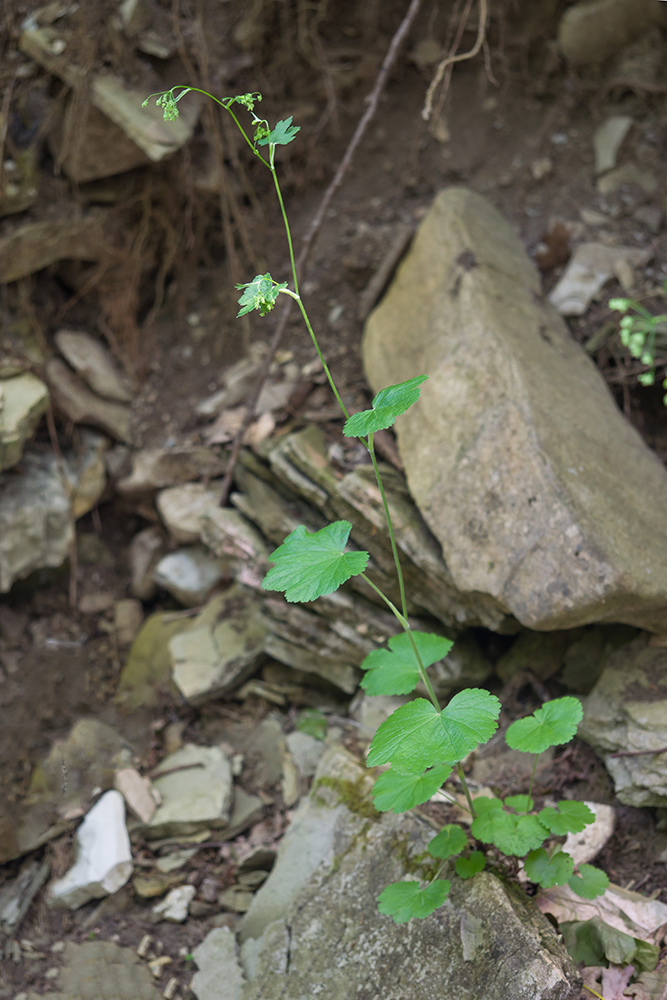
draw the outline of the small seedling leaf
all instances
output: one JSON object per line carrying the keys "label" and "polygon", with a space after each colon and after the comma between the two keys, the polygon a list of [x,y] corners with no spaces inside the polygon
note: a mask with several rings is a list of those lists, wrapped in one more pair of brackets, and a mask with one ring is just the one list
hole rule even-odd
{"label": "small seedling leaf", "polygon": [[375,807],[378,811],[385,812],[390,810],[396,813],[402,813],[429,800],[445,781],[451,772],[451,767],[447,764],[440,764],[421,775],[402,774],[391,769],[382,774],[375,783],[372,792]]}
{"label": "small seedling leaf", "polygon": [[541,846],[539,849],[533,850],[525,857],[524,866],[526,874],[531,881],[538,883],[545,889],[557,885],[564,885],[573,873],[575,863],[569,854],[559,851],[550,858],[546,850]]}
{"label": "small seedling leaf", "polygon": [[531,753],[541,753],[550,747],[567,743],[572,739],[583,716],[582,705],[576,697],[567,696],[547,702],[532,715],[511,724],[506,733],[506,743],[513,749]]}
{"label": "small seedling leaf", "polygon": [[505,811],[501,800],[485,797],[474,799],[474,806],[477,814],[471,826],[471,831],[475,837],[486,843],[492,843],[507,855],[523,856],[532,850],[540,847],[548,835],[548,831],[535,816],[519,816]]}
{"label": "small seedling leaf", "polygon": [[569,878],[568,883],[571,890],[579,896],[587,900],[591,900],[603,894],[609,885],[609,880],[606,874],[596,867],[586,864],[579,865],[579,874],[574,874]]}
{"label": "small seedling leaf", "polygon": [[266,145],[270,143],[273,145],[287,145],[293,141],[301,127],[291,125],[293,116],[289,118],[279,121],[271,132],[267,135],[261,136],[257,141],[259,145]]}
{"label": "small seedling leaf", "polygon": [[461,827],[455,824],[447,824],[429,843],[427,849],[430,854],[435,857],[443,860],[458,854],[467,847],[468,843],[466,834]]}
{"label": "small seedling leaf", "polygon": [[[404,632],[389,639],[388,643],[389,649],[379,649],[371,651],[362,662],[361,667],[366,673],[360,685],[371,695],[393,695],[406,694],[414,690],[420,678],[419,669],[408,633]],[[445,657],[454,645],[451,641],[440,636],[418,632],[412,634],[424,666],[428,667]]]}
{"label": "small seedling leaf", "polygon": [[318,740],[322,741],[326,738],[328,727],[328,722],[326,716],[322,713],[316,710],[306,710],[297,717],[296,724],[297,731],[302,732],[313,737]]}
{"label": "small seedling leaf", "polygon": [[376,395],[372,402],[372,408],[353,415],[346,422],[343,429],[345,435],[351,437],[365,437],[379,430],[388,428],[394,424],[396,417],[405,412],[420,396],[420,386],[429,376],[423,375],[384,389]]}
{"label": "small seedling leaf", "polygon": [[457,875],[464,880],[472,877],[483,870],[486,864],[486,860],[484,854],[480,851],[473,851],[468,858],[458,858],[455,864],[455,870]]}
{"label": "small seedling leaf", "polygon": [[595,821],[595,814],[584,803],[576,801],[562,801],[557,804],[558,808],[546,807],[539,812],[538,817],[541,823],[549,829],[551,833],[558,836],[570,833],[580,833],[588,825]]}
{"label": "small seedling leaf", "polygon": [[287,287],[287,282],[279,283],[274,283],[269,272],[263,275],[256,275],[252,282],[236,285],[237,290],[243,289],[243,293],[238,302],[241,308],[237,314],[237,319],[255,310],[259,310],[260,315],[264,316],[273,309],[280,291]]}
{"label": "small seedling leaf", "polygon": [[369,553],[361,551],[345,553],[344,549],[351,530],[351,524],[346,521],[338,521],[330,524],[316,533],[309,533],[303,525],[298,526],[268,558],[275,564],[262,581],[263,589],[283,591],[288,602],[307,602],[335,591],[351,577],[363,572],[368,562]]}
{"label": "small seedling leaf", "polygon": [[419,883],[411,881],[394,883],[388,886],[380,895],[378,899],[378,908],[380,913],[392,916],[396,924],[406,922],[413,917],[424,918],[428,916],[444,903],[452,884],[446,880],[437,879],[424,888],[420,888]]}
{"label": "small seedling leaf", "polygon": [[534,805],[533,800],[526,795],[516,795],[505,798],[504,802],[505,806],[519,813],[526,813],[533,809]]}
{"label": "small seedling leaf", "polygon": [[499,700],[483,689],[466,689],[455,696],[440,713],[427,699],[417,699],[397,709],[379,728],[372,742],[368,756],[368,766],[389,763],[398,771],[411,774],[420,773],[437,763],[444,761],[452,763],[460,760],[481,743],[486,743],[495,731],[500,708]]}

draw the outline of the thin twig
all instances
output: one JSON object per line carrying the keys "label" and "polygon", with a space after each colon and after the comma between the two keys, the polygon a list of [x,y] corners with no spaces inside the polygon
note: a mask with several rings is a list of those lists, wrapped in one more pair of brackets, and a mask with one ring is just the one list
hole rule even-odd
{"label": "thin twig", "polygon": [[667,746],[653,750],[633,751],[620,751],[612,753],[608,756],[612,758],[646,756],[663,753],[667,753]]}
{"label": "thin twig", "polygon": [[[355,152],[367,128],[377,109],[378,103],[403,42],[421,5],[421,0],[411,0],[410,5],[390,45],[377,77],[372,91],[367,99],[368,103],[366,110],[360,120],[333,178],[328,187],[303,239],[296,263],[299,271],[304,270],[313,241],[320,229],[328,208],[352,161]],[[234,440],[222,486],[221,505],[225,505],[231,488],[235,468],[243,443],[244,434],[254,419],[256,404],[269,372],[276,351],[282,339],[292,307],[292,298],[287,298],[269,345],[269,349],[261,367],[255,387],[247,403],[247,412]]]}
{"label": "thin twig", "polygon": [[434,95],[442,80],[446,69],[454,63],[471,59],[478,54],[484,41],[488,14],[488,0],[479,0],[479,20],[477,37],[473,48],[466,53],[448,55],[439,65],[428,89],[422,115],[423,119],[428,121],[431,115]]}

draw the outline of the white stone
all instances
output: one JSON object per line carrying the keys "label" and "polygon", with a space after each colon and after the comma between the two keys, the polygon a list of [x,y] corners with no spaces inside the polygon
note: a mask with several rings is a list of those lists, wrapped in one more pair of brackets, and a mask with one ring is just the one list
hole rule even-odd
{"label": "white stone", "polygon": [[129,839],[125,825],[125,809],[123,797],[118,791],[112,790],[105,793],[87,815],[77,831],[77,843],[78,849],[76,862],[66,875],[50,886],[48,900],[50,906],[77,909],[90,900],[115,893],[126,884],[132,873],[133,866]]}
{"label": "white stone", "polygon": [[212,555],[202,546],[193,546],[177,550],[162,557],[155,568],[153,578],[156,584],[166,590],[182,604],[187,607],[191,607],[203,604],[212,589],[224,578],[228,571],[224,561]]}
{"label": "white stone", "polygon": [[190,544],[199,540],[202,516],[211,508],[219,506],[221,493],[214,482],[207,487],[200,483],[187,483],[165,489],[159,493],[156,502],[158,509],[171,536],[177,544]]}
{"label": "white stone", "polygon": [[633,119],[626,115],[615,115],[608,118],[595,132],[593,138],[595,153],[595,173],[600,174],[615,167],[618,151],[633,123]]}
{"label": "white stone", "polygon": [[603,804],[587,801],[583,804],[588,806],[595,815],[595,821],[579,833],[568,833],[562,849],[572,857],[576,866],[593,861],[611,837],[615,828],[616,813],[614,807]]}
{"label": "white stone", "polygon": [[598,243],[582,243],[575,251],[562,277],[548,297],[562,315],[569,316],[583,315],[587,310],[591,302],[609,280],[615,275],[618,261],[623,261],[633,267],[641,265],[646,259],[646,254],[643,250],[624,247],[611,247]]}
{"label": "white stone", "polygon": [[176,923],[183,923],[188,916],[189,906],[196,893],[196,887],[192,885],[183,885],[171,889],[166,897],[153,907],[151,911],[152,917]]}

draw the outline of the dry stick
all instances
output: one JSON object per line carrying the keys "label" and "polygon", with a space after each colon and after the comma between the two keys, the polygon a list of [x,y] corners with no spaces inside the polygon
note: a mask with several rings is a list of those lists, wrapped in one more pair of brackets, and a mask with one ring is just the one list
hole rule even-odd
{"label": "dry stick", "polygon": [[428,89],[424,107],[422,111],[423,120],[429,120],[432,110],[433,98],[447,68],[454,63],[470,59],[477,55],[481,48],[484,40],[488,13],[488,0],[479,0],[479,21],[477,38],[473,47],[469,52],[458,55],[448,55],[438,66],[433,79]]}
{"label": "dry stick", "polygon": [[[332,180],[327,189],[305,236],[296,262],[298,271],[304,268],[312,243],[322,224],[325,214],[351,163],[354,154],[377,108],[379,100],[397,56],[401,45],[409,30],[421,5],[421,0],[411,0],[410,5],[390,45],[371,93],[367,99],[368,105],[356,129]],[[269,372],[274,356],[283,336],[291,310],[293,300],[288,297],[269,345],[269,350],[262,364],[256,385],[247,404],[247,412],[234,440],[226,472],[222,484],[221,507],[227,502],[235,468],[243,443],[245,432],[254,418],[256,404]]]}

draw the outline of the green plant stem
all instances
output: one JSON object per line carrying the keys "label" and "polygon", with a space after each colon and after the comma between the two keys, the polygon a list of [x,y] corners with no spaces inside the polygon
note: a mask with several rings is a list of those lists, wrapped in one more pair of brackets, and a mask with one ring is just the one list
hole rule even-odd
{"label": "green plant stem", "polygon": [[406,620],[408,615],[404,579],[393,528],[393,524],[386,496],[378,465],[374,447],[374,436],[372,432],[368,437],[368,449],[372,462],[377,484],[379,489],[383,505],[385,517],[390,538],[391,546],[398,579],[401,601],[402,612]]}
{"label": "green plant stem", "polygon": [[289,296],[297,302],[303,318],[323,367],[324,371],[334,395],[346,418],[349,418],[349,414],[341,398],[320,347],[302,301],[299,294],[295,293],[289,289],[281,289],[281,293]]}
{"label": "green plant stem", "polygon": [[[269,165],[272,174],[284,224],[290,255],[291,267],[295,293],[299,297],[299,290],[298,279],[291,232],[281,190],[279,182],[273,161],[273,154],[276,147],[271,147],[271,161]],[[314,334],[310,333],[314,340]],[[318,345],[315,346],[319,349]]]}
{"label": "green plant stem", "polygon": [[600,994],[591,988],[583,984],[584,985],[584,989],[588,990],[588,991],[598,998],[598,1000],[605,1000],[605,998]]}
{"label": "green plant stem", "polygon": [[428,884],[430,885],[437,880],[440,875],[443,871],[449,864],[449,859],[446,859],[440,866],[435,874]]}
{"label": "green plant stem", "polygon": [[372,581],[365,573],[359,574],[387,605],[400,623],[404,630],[408,631],[410,627],[406,618],[402,615],[393,603]]}
{"label": "green plant stem", "polygon": [[463,769],[461,762],[457,762],[457,772],[465,793],[470,811],[473,817],[477,816],[473,803],[470,791]]}

